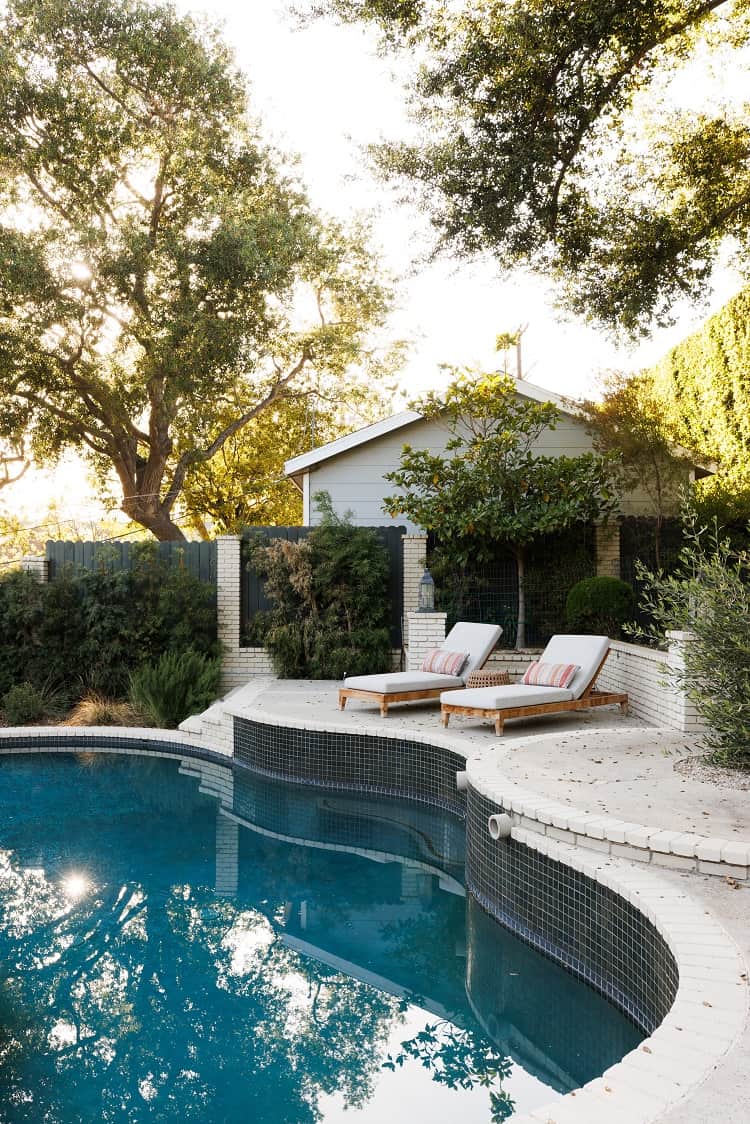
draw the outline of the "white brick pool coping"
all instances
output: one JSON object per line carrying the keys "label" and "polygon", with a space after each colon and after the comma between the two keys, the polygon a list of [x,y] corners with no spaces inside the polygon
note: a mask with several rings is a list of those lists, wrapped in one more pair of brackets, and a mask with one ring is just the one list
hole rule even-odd
{"label": "white brick pool coping", "polygon": [[[513,810],[513,839],[602,883],[641,911],[661,934],[675,958],[679,973],[678,993],[669,1012],[655,1032],[600,1077],[533,1112],[513,1119],[519,1124],[650,1124],[690,1095],[710,1074],[741,1037],[748,1018],[748,969],[740,951],[723,927],[683,890],[660,878],[647,862],[630,862],[632,855],[615,851],[614,846],[639,847],[610,837],[609,832],[618,833],[617,822],[609,817],[578,817],[568,805],[556,805],[504,781],[496,769],[467,754],[468,747],[447,735],[358,723],[355,733],[413,741],[451,750],[465,758],[468,782],[481,794]],[[227,718],[233,715],[273,726],[352,734],[353,728],[332,722],[285,720],[239,698],[225,702],[213,722],[221,732],[213,746],[198,732],[109,727],[29,727],[0,729],[0,753],[3,740],[48,737],[70,740],[70,748],[97,736],[145,742],[159,741],[232,755],[226,734]],[[655,839],[669,850],[650,850],[651,836],[676,834],[648,831],[648,841],[639,849],[658,855],[692,859],[717,865],[725,861],[723,840],[718,859],[698,859],[697,850],[688,857],[670,849],[679,840]],[[623,836],[640,825],[627,825],[621,829]],[[590,843],[606,844],[606,848],[591,848]]]}

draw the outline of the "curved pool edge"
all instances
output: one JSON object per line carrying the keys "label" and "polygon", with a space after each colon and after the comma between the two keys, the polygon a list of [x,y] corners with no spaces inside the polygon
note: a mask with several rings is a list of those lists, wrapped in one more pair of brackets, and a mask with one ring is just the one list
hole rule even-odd
{"label": "curved pool edge", "polygon": [[584,874],[625,898],[651,922],[666,942],[678,966],[679,982],[676,997],[667,1015],[651,1035],[605,1073],[575,1092],[517,1119],[517,1124],[599,1124],[603,1119],[612,1124],[655,1121],[694,1092],[738,1042],[748,1019],[747,968],[739,948],[723,927],[688,894],[649,871],[610,856],[597,857],[515,826],[511,837],[529,848]]}
{"label": "curved pool edge", "polygon": [[[740,949],[721,924],[684,892],[641,864],[577,846],[525,828],[517,821],[512,828],[513,840],[610,888],[640,911],[662,936],[678,964],[679,982],[673,1006],[653,1033],[599,1078],[529,1114],[515,1118],[518,1124],[601,1124],[647,1124],[658,1119],[697,1090],[738,1041],[748,1020],[747,968]],[[233,760],[226,750],[211,749],[197,737],[180,731],[108,727],[25,727],[0,729],[0,752],[80,752],[97,745],[106,752],[126,751],[158,756],[186,756],[227,766]],[[496,787],[479,762],[447,735],[426,736],[423,732],[400,729],[395,740],[412,739],[426,746],[450,750],[465,759],[469,785],[473,775],[482,791],[502,806],[508,791],[498,774]],[[238,716],[271,726],[352,734],[352,729],[331,723],[287,722],[258,708],[243,707]],[[356,731],[360,736],[393,739],[395,733],[362,724]],[[136,750],[135,743],[152,743],[145,749]]]}
{"label": "curved pool edge", "polygon": [[[477,787],[490,787],[496,795],[500,785],[505,803],[515,822],[525,828],[555,838],[572,846],[669,869],[724,878],[728,876],[750,881],[750,839],[731,840],[690,832],[679,832],[623,819],[610,814],[584,812],[573,804],[553,800],[504,777],[494,761],[441,729],[430,732],[400,724],[396,733],[364,718],[354,726],[334,719],[290,719],[249,702],[230,698],[221,706],[225,715],[275,726],[386,739],[394,737],[454,752],[472,764]],[[556,741],[560,733],[543,732],[525,735],[514,742],[514,749],[522,750],[524,746]],[[606,738],[607,730],[565,731],[565,740]],[[225,751],[231,754],[231,747],[222,739]],[[496,743],[488,741],[486,749],[492,750]],[[639,734],[643,734],[643,727],[633,727]]]}

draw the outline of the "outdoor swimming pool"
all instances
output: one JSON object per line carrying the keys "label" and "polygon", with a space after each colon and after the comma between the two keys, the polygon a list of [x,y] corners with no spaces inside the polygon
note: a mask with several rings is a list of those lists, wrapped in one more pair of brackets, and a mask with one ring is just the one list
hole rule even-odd
{"label": "outdoor swimming pool", "polygon": [[273,782],[217,765],[139,756],[59,753],[0,757],[0,1118],[5,1121],[253,1121],[259,1124],[405,1121],[492,1122],[533,1108],[591,1079],[632,1048],[643,1035],[600,995],[502,928],[462,891],[465,824],[438,808]]}

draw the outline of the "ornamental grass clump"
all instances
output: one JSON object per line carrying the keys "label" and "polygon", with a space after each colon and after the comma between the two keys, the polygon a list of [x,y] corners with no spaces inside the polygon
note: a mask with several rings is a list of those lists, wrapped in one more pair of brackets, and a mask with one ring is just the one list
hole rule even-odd
{"label": "ornamental grass clump", "polygon": [[188,716],[205,710],[218,697],[220,677],[220,661],[189,649],[180,653],[166,652],[154,663],[144,664],[130,675],[130,701],[133,707],[144,714],[154,726],[169,729],[175,728]]}
{"label": "ornamental grass clump", "polygon": [[137,727],[149,724],[145,716],[130,703],[126,701],[109,698],[95,692],[90,692],[78,702],[62,724],[66,726],[108,726]]}
{"label": "ornamental grass clump", "polygon": [[666,630],[679,630],[687,633],[684,649],[684,668],[674,671],[675,679],[693,703],[708,729],[703,739],[717,763],[750,768],[750,551],[733,549],[728,539],[721,539],[716,528],[712,531],[697,527],[694,518],[689,516],[686,531],[686,544],[681,552],[677,570],[668,577],[637,566],[637,576],[647,584],[642,604],[654,622],[653,629],[633,629],[634,635],[663,641]]}

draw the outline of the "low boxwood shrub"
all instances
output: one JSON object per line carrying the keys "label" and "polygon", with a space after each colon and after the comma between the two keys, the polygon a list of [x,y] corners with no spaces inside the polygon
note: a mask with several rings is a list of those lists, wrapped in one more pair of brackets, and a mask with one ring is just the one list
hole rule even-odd
{"label": "low boxwood shrub", "polygon": [[605,576],[597,576],[584,579],[574,585],[569,592],[566,604],[567,623],[572,632],[597,635],[606,635],[613,639],[622,635],[623,626],[633,619],[636,606],[634,591],[629,584],[615,577]]}
{"label": "low boxwood shrub", "polygon": [[218,697],[220,678],[220,660],[189,649],[181,653],[171,652],[164,653],[155,663],[144,664],[130,675],[130,702],[159,728],[176,728],[183,719],[206,709]]}

